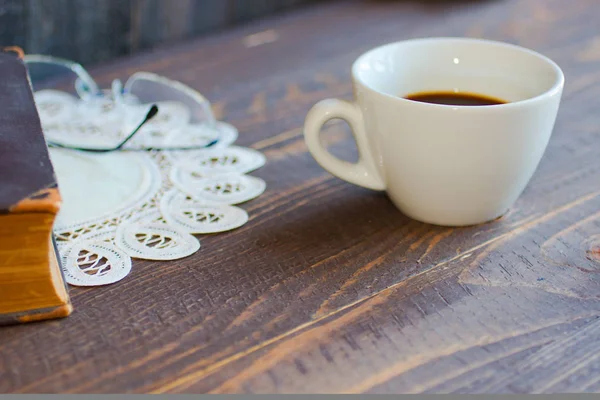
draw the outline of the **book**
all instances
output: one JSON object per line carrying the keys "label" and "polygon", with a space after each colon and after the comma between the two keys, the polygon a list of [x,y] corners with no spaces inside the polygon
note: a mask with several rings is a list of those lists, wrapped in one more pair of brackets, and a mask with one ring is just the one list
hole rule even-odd
{"label": "book", "polygon": [[72,310],[52,232],[53,224],[62,202],[34,100],[31,84],[21,54],[17,51],[0,49],[0,324],[27,322],[68,316]]}

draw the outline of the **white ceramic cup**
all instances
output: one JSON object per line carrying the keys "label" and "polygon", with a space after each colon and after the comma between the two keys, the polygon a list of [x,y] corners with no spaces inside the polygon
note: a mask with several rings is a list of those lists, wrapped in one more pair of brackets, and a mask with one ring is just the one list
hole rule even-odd
{"label": "white ceramic cup", "polygon": [[[461,38],[429,38],[397,42],[376,48],[360,56],[353,65],[352,72],[355,96],[354,103],[336,99],[322,100],[311,109],[305,121],[304,134],[308,148],[318,163],[332,174],[353,184],[376,190],[385,190],[392,201],[406,215],[417,220],[438,225],[459,226],[478,224],[498,218],[507,212],[523,191],[535,171],[548,143],[555,122],[565,78],[559,66],[546,57],[525,48],[499,42]],[[359,161],[354,164],[336,158],[320,143],[319,134],[326,121],[337,118],[347,121],[352,129],[359,152]],[[506,100],[506,104],[483,106],[460,106],[425,103],[404,99],[407,95],[429,91],[448,91],[476,93]]]}

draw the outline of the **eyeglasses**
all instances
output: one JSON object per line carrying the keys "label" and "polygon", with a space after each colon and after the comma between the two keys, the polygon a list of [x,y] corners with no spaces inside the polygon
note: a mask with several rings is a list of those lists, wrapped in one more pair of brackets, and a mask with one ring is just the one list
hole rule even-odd
{"label": "eyeglasses", "polygon": [[[123,86],[120,80],[113,80],[110,90],[102,90],[86,70],[79,64],[69,60],[43,55],[26,55],[23,59],[26,64],[34,92],[50,88],[59,88],[76,95],[84,105],[98,105],[104,110],[122,107],[125,109],[131,106],[141,107],[149,106],[141,122],[117,144],[111,146],[99,147],[61,143],[55,140],[46,140],[49,146],[75,150],[93,152],[169,150],[177,151],[209,148],[219,143],[221,139],[231,139],[232,133],[229,125],[215,121],[209,101],[198,92],[183,84],[151,73],[139,72],[131,76]],[[171,104],[183,106],[189,114],[189,123],[203,134],[184,137],[185,145],[144,145],[136,147],[125,147],[152,119],[158,124],[169,118],[167,111]],[[163,106],[165,111],[160,113]]]}

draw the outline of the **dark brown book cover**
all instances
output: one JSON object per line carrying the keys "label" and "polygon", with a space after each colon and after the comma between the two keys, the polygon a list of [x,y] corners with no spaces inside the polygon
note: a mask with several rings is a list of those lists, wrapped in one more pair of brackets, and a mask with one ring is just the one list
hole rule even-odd
{"label": "dark brown book cover", "polygon": [[0,323],[21,322],[66,316],[72,311],[52,236],[52,226],[60,205],[60,196],[26,69],[18,51],[0,51]]}

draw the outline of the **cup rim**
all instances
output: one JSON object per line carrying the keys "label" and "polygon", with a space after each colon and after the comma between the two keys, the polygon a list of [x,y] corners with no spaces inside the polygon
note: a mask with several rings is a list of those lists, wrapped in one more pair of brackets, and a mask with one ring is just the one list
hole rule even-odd
{"label": "cup rim", "polygon": [[[563,71],[556,62],[540,53],[525,47],[505,42],[485,39],[458,37],[425,37],[392,42],[381,45],[371,49],[360,55],[352,64],[352,77],[355,83],[359,83],[362,87],[374,93],[399,102],[433,108],[481,110],[517,107],[527,104],[539,101],[544,98],[549,97],[561,92],[565,80]],[[534,56],[552,67],[556,74],[556,79],[553,85],[545,91],[537,95],[520,100],[505,103],[479,106],[438,104],[419,102],[398,96],[394,96],[376,89],[369,85],[363,80],[359,78],[358,67],[363,60],[376,52],[405,43],[417,43],[419,42],[461,42],[480,43],[507,48],[530,54]]]}

